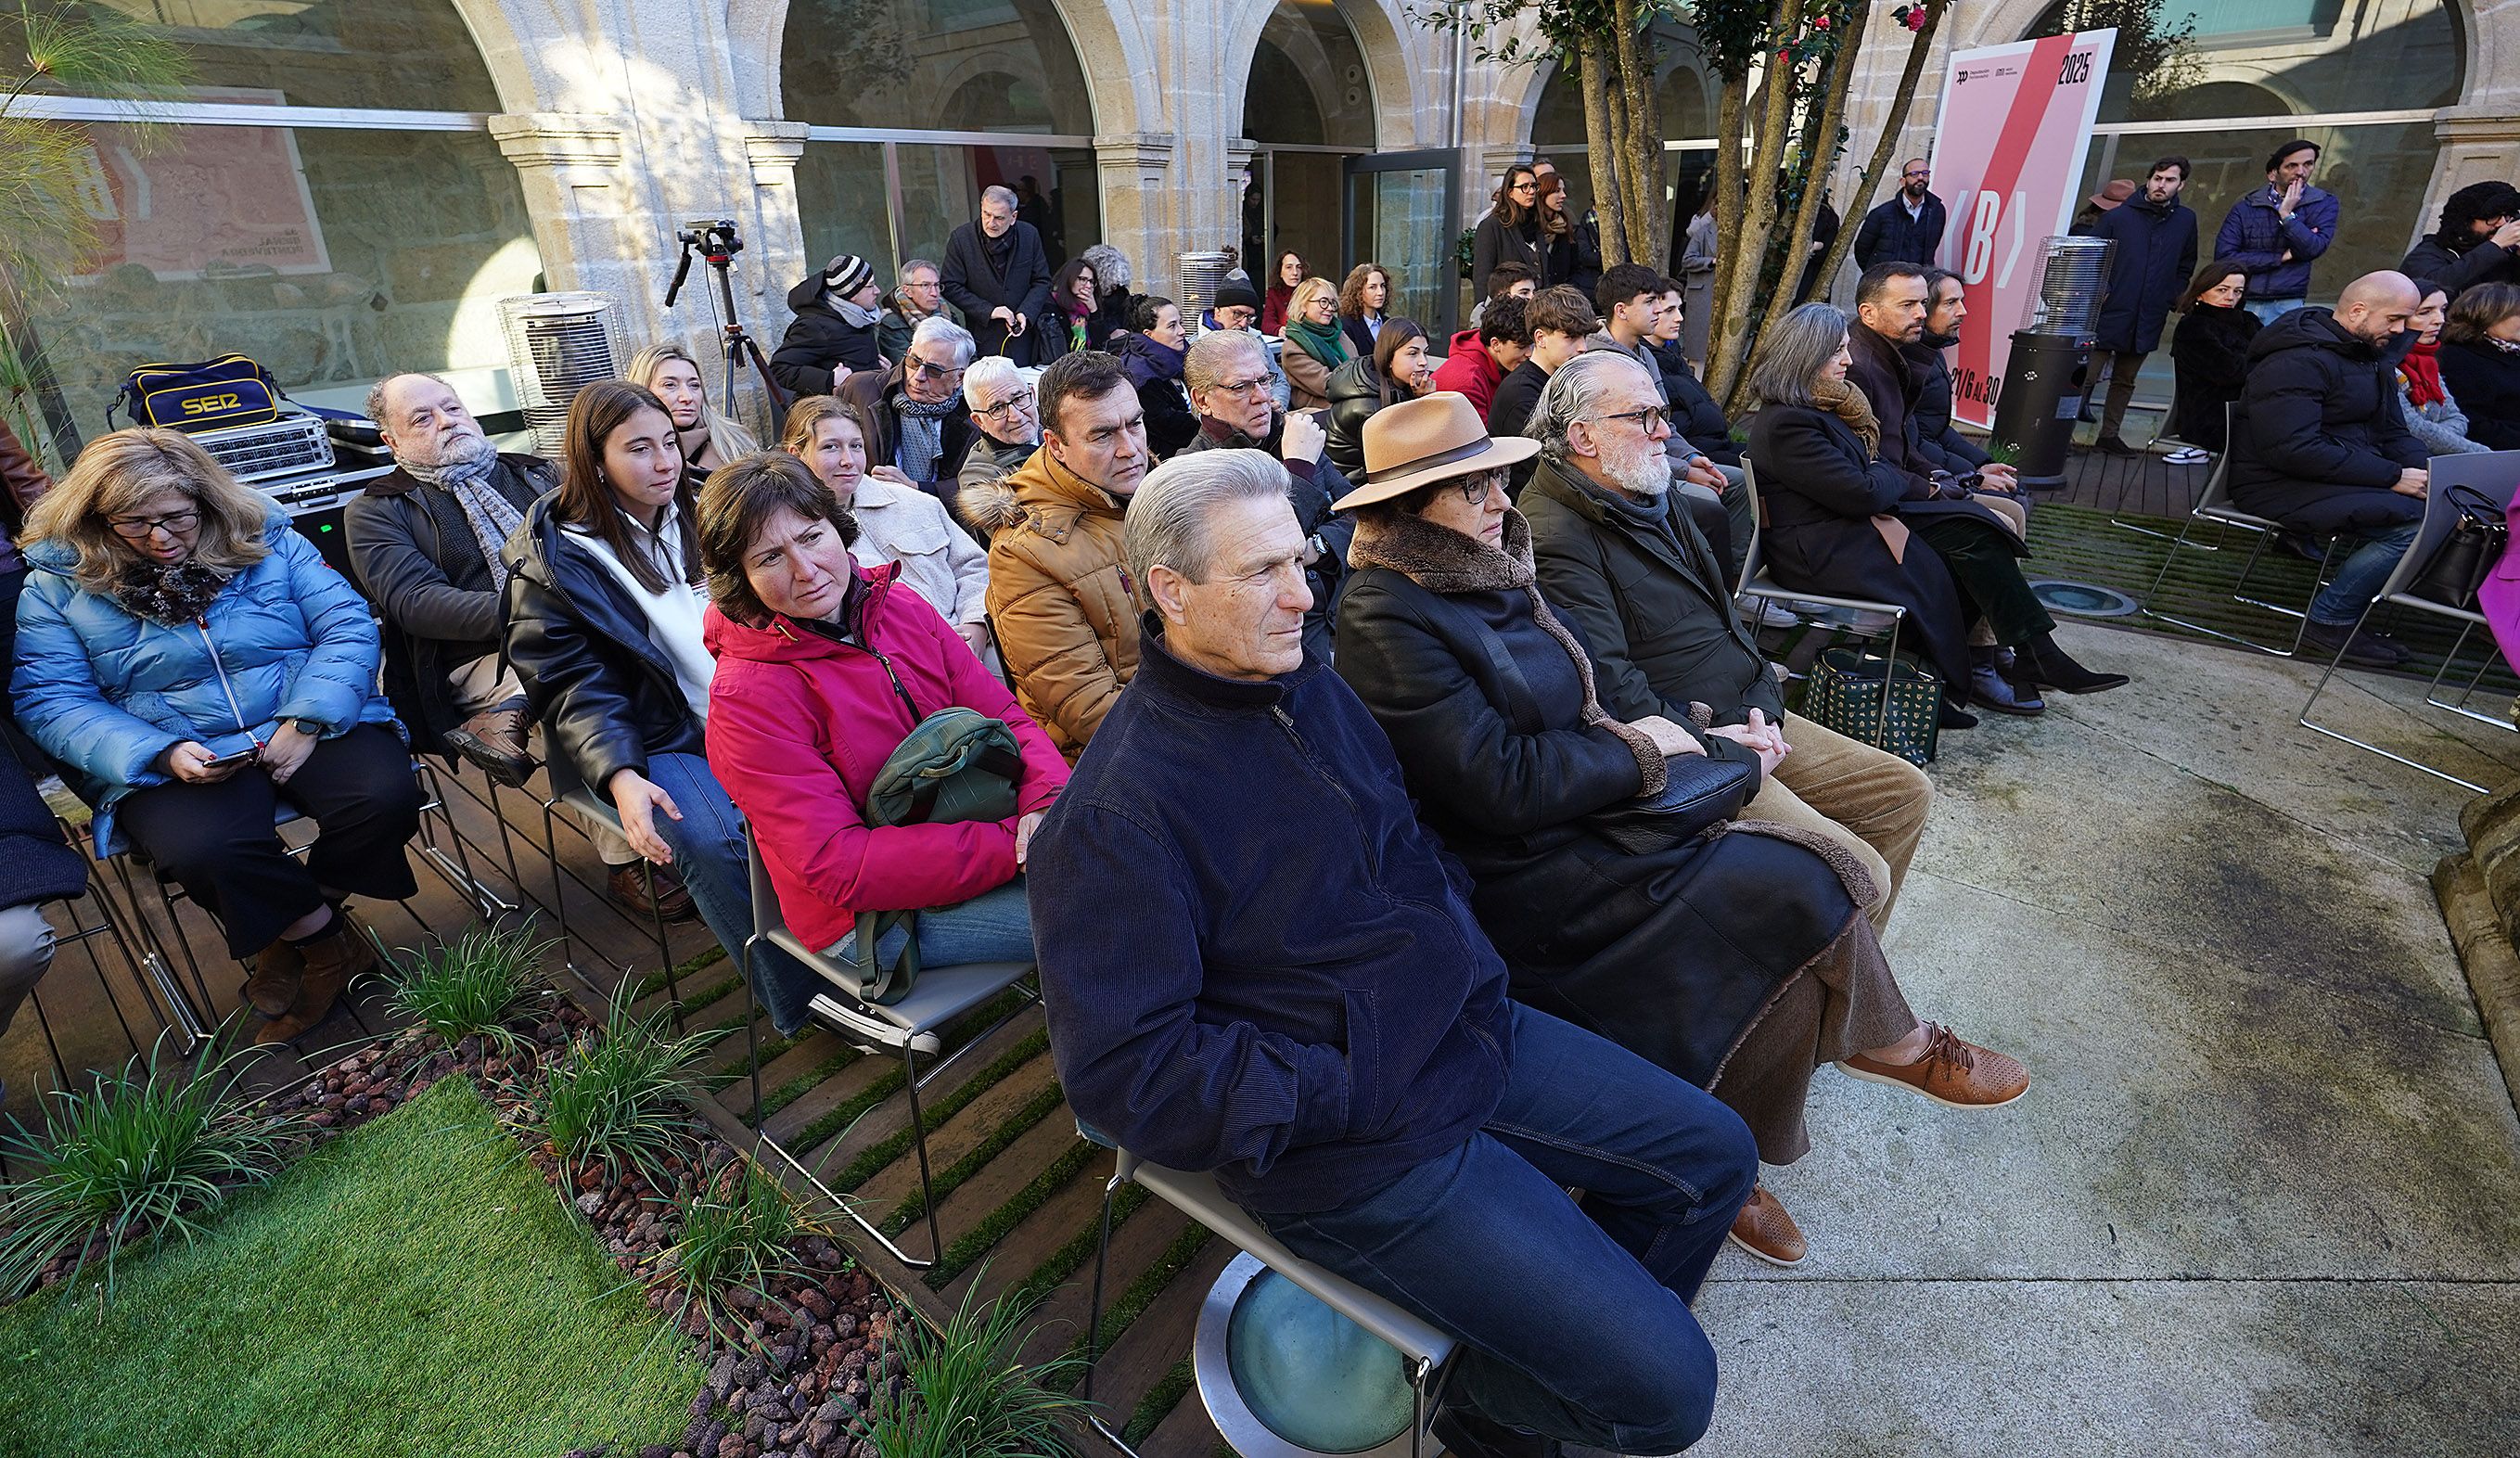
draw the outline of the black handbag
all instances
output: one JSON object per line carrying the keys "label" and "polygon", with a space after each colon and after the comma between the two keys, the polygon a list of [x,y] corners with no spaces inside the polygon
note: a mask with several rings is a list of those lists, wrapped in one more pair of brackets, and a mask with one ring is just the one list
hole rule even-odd
{"label": "black handbag", "polygon": [[2465,611],[2474,611],[2478,591],[2503,555],[2509,540],[2504,511],[2471,486],[2452,485],[2445,498],[2456,514],[2450,532],[2405,589],[2409,594]]}

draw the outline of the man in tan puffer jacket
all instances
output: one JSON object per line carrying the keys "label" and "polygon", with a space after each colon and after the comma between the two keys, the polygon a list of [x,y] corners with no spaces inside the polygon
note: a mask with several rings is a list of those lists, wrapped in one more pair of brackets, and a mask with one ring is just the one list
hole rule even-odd
{"label": "man in tan puffer jacket", "polygon": [[1122,547],[1123,512],[1151,463],[1140,402],[1116,356],[1099,350],[1065,354],[1044,371],[1036,387],[1043,432],[1042,445],[1023,466],[1003,478],[967,485],[960,499],[965,516],[990,535],[987,611],[1019,702],[1073,763],[1138,666],[1138,601],[1125,570]]}

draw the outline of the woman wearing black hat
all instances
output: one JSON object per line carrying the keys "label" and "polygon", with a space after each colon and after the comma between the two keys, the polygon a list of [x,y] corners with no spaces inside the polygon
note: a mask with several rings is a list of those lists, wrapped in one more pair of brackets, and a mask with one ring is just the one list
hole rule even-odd
{"label": "woman wearing black hat", "polygon": [[808,277],[790,290],[786,298],[795,316],[770,362],[770,373],[788,391],[799,396],[834,393],[853,371],[879,369],[878,330],[881,323],[880,296],[872,266],[856,255],[833,256],[823,272]]}

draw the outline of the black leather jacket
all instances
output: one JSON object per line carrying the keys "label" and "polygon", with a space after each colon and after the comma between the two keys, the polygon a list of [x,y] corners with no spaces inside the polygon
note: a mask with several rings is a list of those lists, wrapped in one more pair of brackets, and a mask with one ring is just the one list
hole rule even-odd
{"label": "black leather jacket", "polygon": [[646,775],[650,754],[703,752],[702,721],[691,712],[669,660],[652,642],[643,613],[582,542],[563,532],[547,496],[536,502],[520,531],[510,539],[500,554],[510,572],[506,598],[505,650],[527,694],[534,718],[544,727],[556,763],[562,758],[601,796],[612,775],[625,767]]}

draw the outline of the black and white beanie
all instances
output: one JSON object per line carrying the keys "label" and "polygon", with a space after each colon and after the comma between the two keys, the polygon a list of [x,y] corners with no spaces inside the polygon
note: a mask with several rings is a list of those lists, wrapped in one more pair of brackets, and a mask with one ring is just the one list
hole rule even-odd
{"label": "black and white beanie", "polygon": [[832,257],[824,271],[823,280],[827,289],[836,299],[848,299],[873,280],[873,268],[867,261],[856,255],[843,254]]}

